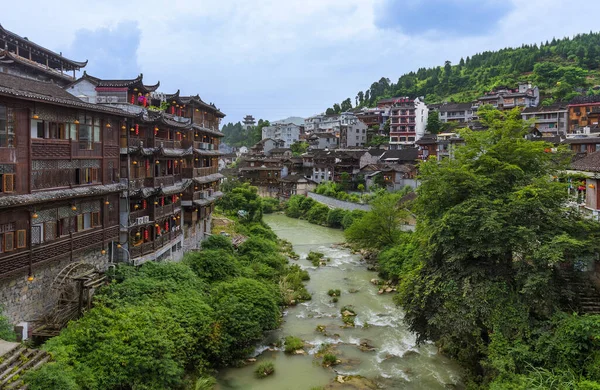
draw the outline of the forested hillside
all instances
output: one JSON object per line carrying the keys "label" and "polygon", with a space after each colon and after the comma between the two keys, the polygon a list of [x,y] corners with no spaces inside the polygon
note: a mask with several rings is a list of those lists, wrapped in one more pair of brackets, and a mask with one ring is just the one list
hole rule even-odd
{"label": "forested hillside", "polygon": [[[518,81],[529,81],[540,87],[544,102],[548,104],[555,100],[567,100],[578,94],[591,94],[597,91],[593,87],[600,83],[599,59],[600,51],[600,33],[580,34],[572,38],[556,39],[539,44],[525,45],[518,48],[508,48],[497,51],[488,51],[461,59],[459,63],[453,65],[447,60],[444,65],[433,68],[423,68],[402,75],[395,83],[384,77],[373,83],[367,90],[358,92],[354,100],[355,106],[374,106],[379,99],[397,96],[425,96],[428,103],[469,101],[497,86],[515,86]],[[341,111],[342,104],[336,104],[328,112]],[[343,101],[347,107],[348,98]]]}
{"label": "forested hillside", "polygon": [[222,131],[224,135],[223,142],[228,145],[237,147],[244,146],[250,147],[262,139],[262,128],[270,125],[268,120],[259,119],[257,125],[246,130],[240,122],[234,123],[229,123],[223,126]]}

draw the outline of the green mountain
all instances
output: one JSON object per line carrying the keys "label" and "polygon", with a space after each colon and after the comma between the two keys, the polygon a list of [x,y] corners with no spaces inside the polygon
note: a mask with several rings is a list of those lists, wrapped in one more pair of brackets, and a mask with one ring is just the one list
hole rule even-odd
{"label": "green mountain", "polygon": [[[514,86],[521,81],[530,81],[540,88],[544,103],[548,104],[555,100],[569,100],[575,95],[596,93],[594,86],[600,84],[600,33],[579,34],[572,38],[554,39],[550,42],[503,49],[498,51],[486,51],[461,60],[455,66],[448,61],[442,66],[431,68],[423,68],[404,74],[394,83],[384,77],[373,83],[367,90],[358,92],[354,100],[357,106],[374,106],[379,99],[397,96],[425,96],[427,103],[454,102],[467,102],[498,86]],[[333,108],[328,109],[329,112],[339,111],[342,105],[336,103]],[[343,102],[347,105],[348,99]]]}

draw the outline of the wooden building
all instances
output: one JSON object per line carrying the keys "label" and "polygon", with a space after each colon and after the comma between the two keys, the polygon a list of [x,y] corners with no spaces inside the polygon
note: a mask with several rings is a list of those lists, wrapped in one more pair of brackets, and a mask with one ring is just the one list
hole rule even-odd
{"label": "wooden building", "polygon": [[596,95],[590,96],[577,96],[568,104],[568,117],[569,121],[568,126],[568,133],[596,133],[600,132],[599,119],[600,121],[600,96]]}
{"label": "wooden building", "polygon": [[[69,94],[53,82],[43,82],[0,72],[0,300],[6,306],[7,314],[14,322],[26,319],[49,304],[46,290],[54,275],[45,271],[50,267],[63,267],[72,262],[81,261],[102,265],[108,264],[112,246],[119,239],[119,195],[124,187],[120,184],[119,163],[119,125],[130,119],[131,115],[118,109],[85,103]],[[20,284],[27,281],[26,296],[22,296],[9,286],[16,278]]]}

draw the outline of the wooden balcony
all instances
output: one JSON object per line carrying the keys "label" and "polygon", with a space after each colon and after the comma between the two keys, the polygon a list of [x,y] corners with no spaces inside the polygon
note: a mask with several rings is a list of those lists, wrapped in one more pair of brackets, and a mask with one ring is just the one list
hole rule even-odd
{"label": "wooden balcony", "polygon": [[39,245],[34,245],[32,249],[28,248],[19,250],[14,252],[4,253],[0,255],[0,279],[12,273],[27,269],[31,256],[31,261],[34,266],[34,274],[36,264],[42,263],[53,260],[60,257],[71,257],[75,262],[76,258],[75,255],[84,250],[97,247],[99,251],[102,244],[118,239],[119,231],[119,226],[112,226],[105,229],[99,228],[79,232]]}
{"label": "wooden balcony", "polygon": [[159,250],[180,236],[182,233],[181,228],[179,231],[166,233],[157,238],[153,241],[148,242],[137,245],[130,245],[129,251],[132,259],[147,255]]}
{"label": "wooden balcony", "polygon": [[155,177],[154,179],[154,183],[153,187],[158,187],[162,186],[165,187],[172,186],[176,182],[175,177],[176,176],[170,175],[169,176]]}
{"label": "wooden balcony", "polygon": [[102,157],[102,143],[97,142],[79,141],[71,141],[71,149],[73,157]]}
{"label": "wooden balcony", "polygon": [[182,149],[182,141],[178,141],[160,138],[155,138],[154,143],[154,147],[161,147],[175,149]]}
{"label": "wooden balcony", "polygon": [[134,178],[129,181],[129,189],[132,190],[139,190],[140,188],[147,187],[153,187],[154,185],[154,180],[151,176],[147,178]]}
{"label": "wooden balcony", "polygon": [[162,217],[171,215],[178,209],[180,209],[181,205],[180,201],[177,202],[169,205],[161,206],[157,206],[155,209],[154,214],[155,220]]}

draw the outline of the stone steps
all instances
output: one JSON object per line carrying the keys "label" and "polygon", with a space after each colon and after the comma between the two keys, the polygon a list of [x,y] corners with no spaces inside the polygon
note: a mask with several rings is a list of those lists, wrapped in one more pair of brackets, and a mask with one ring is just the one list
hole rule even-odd
{"label": "stone steps", "polygon": [[585,279],[571,271],[562,271],[561,276],[564,281],[572,290],[576,294],[581,314],[600,314],[600,292],[593,286],[589,280]]}
{"label": "stone steps", "polygon": [[12,348],[5,348],[5,353],[0,356],[0,389],[15,390],[26,389],[26,385],[22,382],[22,375],[29,370],[37,369],[50,360],[50,355],[45,351],[28,348],[21,344],[13,343]]}

